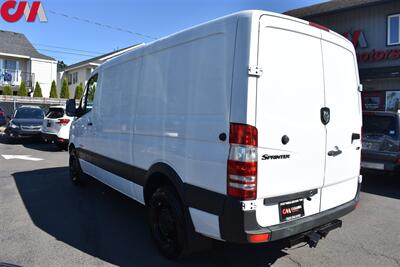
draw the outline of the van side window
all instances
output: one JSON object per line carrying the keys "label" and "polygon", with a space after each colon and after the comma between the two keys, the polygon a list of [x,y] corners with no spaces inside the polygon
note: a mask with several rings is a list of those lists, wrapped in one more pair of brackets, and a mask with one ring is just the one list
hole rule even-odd
{"label": "van side window", "polygon": [[83,111],[84,114],[88,113],[92,109],[94,101],[97,84],[98,74],[94,75],[96,76],[91,77],[87,84],[85,92],[83,97],[81,100],[81,107]]}

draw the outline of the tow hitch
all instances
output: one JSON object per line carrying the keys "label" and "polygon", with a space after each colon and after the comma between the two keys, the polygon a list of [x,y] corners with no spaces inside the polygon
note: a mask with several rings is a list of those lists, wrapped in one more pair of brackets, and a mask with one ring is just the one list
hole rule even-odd
{"label": "tow hitch", "polygon": [[318,244],[318,243],[321,239],[326,237],[330,231],[331,231],[342,226],[342,221],[340,220],[335,220],[331,222],[322,226],[316,228],[310,231],[301,234],[289,239],[289,247],[292,247],[300,243],[306,242],[309,246],[311,248],[315,248]]}
{"label": "tow hitch", "polygon": [[319,240],[323,237],[321,235],[316,232],[313,232],[305,236],[306,241],[310,248],[315,248],[318,244]]}

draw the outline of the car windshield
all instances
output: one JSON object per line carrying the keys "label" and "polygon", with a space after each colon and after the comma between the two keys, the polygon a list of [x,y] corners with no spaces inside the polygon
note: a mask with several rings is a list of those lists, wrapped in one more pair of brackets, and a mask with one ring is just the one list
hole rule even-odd
{"label": "car windshield", "polygon": [[44,114],[42,110],[41,109],[25,108],[21,108],[23,109],[18,109],[15,116],[16,119],[42,119],[44,118]]}
{"label": "car windshield", "polygon": [[397,136],[397,132],[398,132],[396,121],[396,117],[390,116],[376,116],[366,115],[368,116],[363,116],[363,132],[367,134],[378,134],[392,136]]}

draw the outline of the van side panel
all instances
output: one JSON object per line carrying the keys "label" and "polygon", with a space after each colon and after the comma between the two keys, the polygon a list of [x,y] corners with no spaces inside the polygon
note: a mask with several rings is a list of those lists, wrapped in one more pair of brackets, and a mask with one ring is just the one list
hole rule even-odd
{"label": "van side panel", "polygon": [[[97,109],[99,123],[97,125],[97,131],[95,139],[98,144],[96,148],[96,153],[119,162],[125,163],[130,165],[134,164],[132,152],[132,146],[134,137],[135,109],[134,103],[136,98],[141,68],[141,57],[137,57],[128,59],[116,61],[112,66],[102,68],[102,76],[100,104]],[[135,188],[131,182],[123,178],[118,179],[109,172],[98,170],[98,178],[114,188],[133,198],[137,199]]]}
{"label": "van side panel", "polygon": [[173,40],[167,40],[156,47],[152,47],[144,51],[143,66],[137,100],[135,104],[136,114],[135,135],[133,149],[134,165],[147,170],[154,164],[161,161],[172,167],[184,182],[217,192],[225,194],[226,190],[226,167],[229,147],[228,143],[219,140],[220,133],[229,133],[229,118],[236,24],[236,20],[228,20],[201,27],[194,31]]}

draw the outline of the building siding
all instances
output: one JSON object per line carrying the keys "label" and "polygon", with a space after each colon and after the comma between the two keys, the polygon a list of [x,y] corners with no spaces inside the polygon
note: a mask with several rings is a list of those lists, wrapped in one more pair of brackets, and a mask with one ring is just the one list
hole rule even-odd
{"label": "building siding", "polygon": [[[357,47],[357,52],[361,53],[373,50],[373,49],[377,50],[400,49],[400,45],[394,46],[387,46],[387,16],[396,13],[400,13],[400,1],[392,1],[394,2],[385,3],[380,5],[365,7],[313,17],[309,18],[309,20],[328,27],[341,34],[348,32],[352,33],[359,30],[363,31],[367,41],[367,47],[363,48]],[[379,62],[360,62],[359,67],[362,68],[375,68],[400,66],[400,59],[395,60],[386,60]]]}

